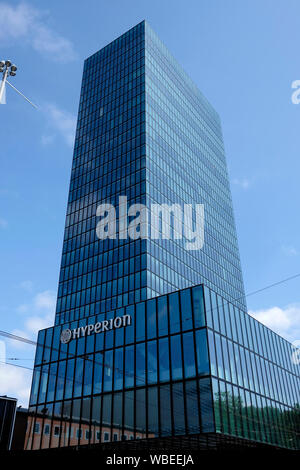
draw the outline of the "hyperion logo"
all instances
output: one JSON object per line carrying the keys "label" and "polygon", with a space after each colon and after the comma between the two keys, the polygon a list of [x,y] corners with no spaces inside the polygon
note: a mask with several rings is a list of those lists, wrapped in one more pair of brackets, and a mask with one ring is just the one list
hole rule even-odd
{"label": "hyperion logo", "polygon": [[62,331],[60,337],[61,343],[66,344],[71,340],[72,336],[72,331],[70,329],[66,329]]}
{"label": "hyperion logo", "polygon": [[101,322],[97,322],[96,324],[90,324],[76,328],[71,330],[67,329],[62,330],[60,337],[61,344],[67,344],[73,339],[78,339],[82,337],[88,336],[92,334],[96,334],[111,330],[116,329],[123,327],[130,326],[132,321],[132,317],[126,314],[109,320],[105,320]]}
{"label": "hyperion logo", "polygon": [[101,218],[97,224],[96,231],[97,237],[102,240],[107,239],[125,239],[130,238],[134,240],[139,239],[174,239],[178,240],[185,239],[185,250],[198,250],[203,248],[204,240],[204,204],[150,204],[149,208],[143,204],[134,204],[128,207],[126,196],[120,196],[117,211],[114,205],[107,203],[101,204],[97,207],[96,216]]}

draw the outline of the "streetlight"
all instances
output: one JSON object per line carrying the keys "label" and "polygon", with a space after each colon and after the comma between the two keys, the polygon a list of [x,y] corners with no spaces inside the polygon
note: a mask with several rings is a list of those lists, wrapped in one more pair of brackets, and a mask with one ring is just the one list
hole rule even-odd
{"label": "streetlight", "polygon": [[5,83],[6,85],[8,75],[13,76],[17,75],[16,74],[17,68],[14,64],[12,64],[10,60],[1,60],[0,63],[0,73],[3,73],[3,75],[0,87],[0,104],[2,101],[5,89]]}
{"label": "streetlight", "polygon": [[5,85],[7,84],[12,88],[19,94],[34,107],[37,108],[37,106],[33,103],[23,94],[7,80],[8,76],[12,77],[16,76],[17,66],[13,64],[12,64],[10,60],[1,60],[0,63],[0,71],[3,75],[2,80],[0,86],[0,104],[3,103],[3,98],[5,90]]}

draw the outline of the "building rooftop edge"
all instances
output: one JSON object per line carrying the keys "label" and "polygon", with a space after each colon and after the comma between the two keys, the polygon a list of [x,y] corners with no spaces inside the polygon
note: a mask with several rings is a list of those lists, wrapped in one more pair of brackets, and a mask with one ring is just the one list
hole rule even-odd
{"label": "building rooftop edge", "polygon": [[[125,308],[134,305],[136,305],[147,302],[147,301],[166,296],[172,294],[176,292],[180,292],[185,290],[201,286],[205,287],[209,287],[204,284],[205,283],[200,283],[183,288],[154,297],[139,302],[135,302],[121,308]],[[281,338],[286,342],[295,347],[292,342],[288,340],[260,321],[246,311],[241,308],[238,309],[242,311],[247,315],[250,316],[255,321],[273,333],[277,336]],[[46,328],[42,328],[38,333],[42,331],[47,330],[50,328],[58,327],[59,326],[61,327],[66,324],[69,324],[79,320],[75,320],[73,321],[69,321],[56,325],[50,326]],[[81,319],[83,320],[87,320],[92,317],[97,316],[97,314]],[[215,293],[217,292],[210,288],[209,289]],[[224,299],[224,297],[219,294],[218,295]],[[209,328],[207,325],[203,328]],[[232,304],[232,302],[228,300],[228,302]],[[115,310],[119,310],[117,309],[112,309],[111,311]],[[238,299],[233,299],[236,300],[240,300]],[[108,312],[103,312],[106,313]],[[234,305],[237,308],[236,306]]]}

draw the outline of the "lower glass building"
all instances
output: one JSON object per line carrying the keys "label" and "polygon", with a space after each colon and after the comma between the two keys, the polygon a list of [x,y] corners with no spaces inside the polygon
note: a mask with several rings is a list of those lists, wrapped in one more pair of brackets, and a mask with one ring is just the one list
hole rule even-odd
{"label": "lower glass building", "polygon": [[299,366],[292,361],[294,346],[204,285],[198,285],[85,319],[52,327],[39,332],[25,445],[25,449],[39,449],[143,439],[160,440],[168,436],[174,439],[191,436],[222,436],[251,445],[267,445],[290,449],[299,449]]}

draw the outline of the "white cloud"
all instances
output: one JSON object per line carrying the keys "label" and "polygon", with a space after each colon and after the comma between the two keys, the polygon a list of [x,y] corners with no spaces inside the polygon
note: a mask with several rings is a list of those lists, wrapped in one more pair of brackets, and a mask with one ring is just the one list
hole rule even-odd
{"label": "white cloud", "polygon": [[5,219],[1,218],[0,219],[0,228],[1,228],[5,229],[8,225],[8,223]]}
{"label": "white cloud", "polygon": [[268,309],[253,311],[249,311],[249,314],[288,340],[292,342],[300,340],[300,304],[291,304],[284,308],[282,308],[275,306]]}
{"label": "white cloud", "polygon": [[[50,290],[46,290],[33,296],[30,302],[21,304],[16,310],[23,315],[23,322],[17,321],[18,327],[11,334],[36,341],[38,331],[53,325],[54,316],[55,310],[56,296],[54,292]],[[24,406],[28,406],[29,395],[30,391],[32,371],[7,364],[0,364],[0,395],[5,394],[9,396],[18,398],[20,404]],[[28,362],[28,366],[32,368],[35,346],[17,340],[7,339],[3,342],[4,346],[3,351],[5,356],[21,358],[20,362],[16,360],[16,364],[27,364],[24,359],[31,358],[33,360]],[[19,286],[25,289],[31,289],[32,285],[31,281],[23,281]],[[8,349],[6,354],[5,349]]]}
{"label": "white cloud", "polygon": [[[29,312],[34,313],[39,315],[42,314],[50,315],[54,314],[56,302],[56,297],[54,292],[50,290],[47,290],[42,292],[35,294],[31,301],[27,303],[20,304],[17,308],[17,312],[21,314],[25,314]],[[23,289],[31,293],[33,288],[33,283],[30,281],[23,281],[20,285]]]}
{"label": "white cloud", "polygon": [[0,11],[0,25],[1,23],[0,37],[5,38],[11,37],[14,38],[19,38],[24,36],[29,33],[30,26],[36,21],[37,17],[37,12],[32,8],[24,3],[14,7],[4,2],[0,3],[1,8]]}
{"label": "white cloud", "polygon": [[42,292],[35,295],[32,300],[28,303],[24,303],[18,306],[16,310],[18,314],[25,315],[29,315],[24,318],[24,322],[22,327],[23,331],[17,333],[15,329],[14,335],[15,334],[29,338],[30,338],[35,340],[38,331],[53,325],[53,321],[55,312],[56,301],[56,297],[55,292],[48,290]]}
{"label": "white cloud", "polygon": [[241,178],[241,179],[236,178],[232,180],[233,184],[238,186],[245,190],[246,190],[250,187],[251,183],[249,179],[245,178]]}
{"label": "white cloud", "polygon": [[53,317],[52,315],[48,315],[44,317],[34,316],[32,316],[27,319],[25,323],[25,326],[27,330],[28,331],[36,336],[39,330],[44,329],[50,326],[52,326],[53,322]]}
{"label": "white cloud", "polygon": [[52,135],[42,135],[41,140],[41,142],[43,146],[47,146],[53,143],[55,139],[56,138]]}
{"label": "white cloud", "polygon": [[20,287],[26,291],[28,292],[32,292],[33,288],[33,282],[29,280],[25,280],[20,283]]}
{"label": "white cloud", "polygon": [[[16,351],[25,351],[29,352],[30,356],[34,357],[34,346],[30,344],[20,341],[16,339],[9,339],[8,341],[7,339],[7,344],[12,354],[9,355],[14,355],[15,350]],[[34,340],[37,338],[35,337],[31,337],[31,335],[29,332],[19,329],[15,329],[10,333],[12,334],[19,337]],[[19,358],[19,353],[18,356]]]}
{"label": "white cloud", "polygon": [[58,131],[68,145],[72,147],[74,143],[76,124],[76,117],[67,111],[61,109],[55,104],[48,103],[43,108],[49,123],[50,127]]}
{"label": "white cloud", "polygon": [[55,302],[56,300],[55,295],[53,291],[48,290],[37,294],[34,299],[34,303],[36,311],[37,310],[45,310],[50,313],[54,312],[55,306]]}
{"label": "white cloud", "polygon": [[4,364],[0,363],[0,395],[6,395],[10,397],[18,399],[18,405],[21,405],[28,408],[28,404],[30,391],[32,375],[32,371],[30,370],[20,368],[12,365]]}
{"label": "white cloud", "polygon": [[33,39],[33,47],[39,52],[43,54],[47,54],[52,60],[62,62],[71,61],[75,59],[76,55],[71,42],[67,39],[61,36],[47,27],[41,24],[35,24],[35,35]]}
{"label": "white cloud", "polygon": [[17,313],[21,314],[25,314],[28,313],[29,309],[29,305],[27,304],[23,304],[19,305],[16,309]]}
{"label": "white cloud", "polygon": [[0,38],[2,42],[6,40],[11,42],[11,40],[26,42],[36,51],[48,57],[53,61],[62,62],[71,61],[77,58],[72,42],[49,27],[44,21],[45,13],[34,8],[26,3],[20,3],[14,7],[5,2],[0,2]]}
{"label": "white cloud", "polygon": [[282,246],[282,250],[285,255],[290,256],[297,256],[299,255],[299,251],[293,246],[289,245],[290,246]]}

